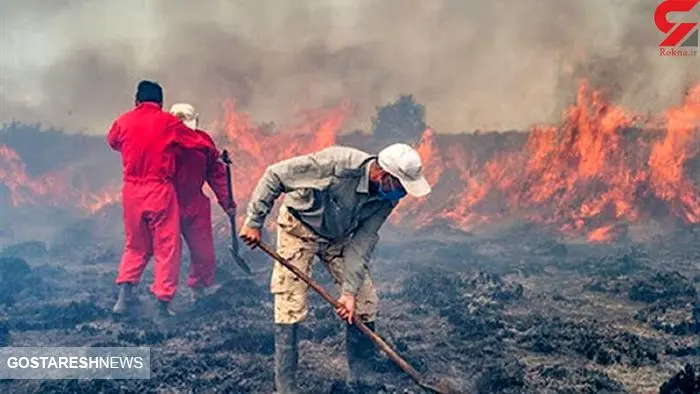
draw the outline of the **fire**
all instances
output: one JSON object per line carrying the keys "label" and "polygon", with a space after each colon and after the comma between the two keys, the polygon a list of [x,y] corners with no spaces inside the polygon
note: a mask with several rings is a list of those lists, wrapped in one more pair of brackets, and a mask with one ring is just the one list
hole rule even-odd
{"label": "fire", "polygon": [[234,196],[239,205],[247,199],[268,166],[278,161],[295,156],[309,153],[335,144],[341,128],[350,110],[350,106],[346,102],[336,107],[324,108],[300,113],[298,123],[275,130],[269,130],[262,126],[254,124],[247,114],[236,111],[235,103],[229,99],[224,105],[223,121],[215,122],[212,127],[213,134],[217,136],[219,149],[228,149],[233,161],[232,171],[234,182]]}
{"label": "fire", "polygon": [[602,227],[597,228],[589,232],[587,236],[587,240],[592,243],[604,242],[611,239],[615,236],[615,226],[611,224],[610,225],[606,225]]}
{"label": "fire", "polygon": [[9,147],[4,145],[0,145],[0,183],[8,189],[11,202],[14,206],[30,202],[33,195],[42,195],[46,193],[45,186],[40,183],[35,182],[27,175],[25,164],[17,153]]}
{"label": "fire", "polygon": [[[428,129],[418,147],[434,184],[452,183],[450,197],[431,195],[429,200],[447,200],[440,209],[422,209],[423,203],[410,202],[401,208],[412,214],[399,217],[423,223],[430,218],[446,219],[457,227],[468,229],[479,223],[505,218],[520,219],[554,226],[568,233],[580,233],[592,242],[606,241],[621,236],[619,224],[634,222],[663,208],[686,223],[697,223],[700,219],[700,201],[697,188],[685,171],[685,167],[697,154],[695,133],[700,120],[700,87],[693,88],[682,106],[667,111],[663,117],[666,122],[665,131],[651,130],[640,116],[628,112],[604,100],[600,92],[590,90],[586,82],[581,82],[576,103],[564,112],[563,122],[558,126],[537,126],[532,129],[523,149],[496,153],[482,164],[475,157],[475,147],[454,144],[437,148],[434,135]],[[454,182],[455,177],[461,180],[460,188]]]}
{"label": "fire", "polygon": [[0,145],[0,185],[4,185],[9,192],[10,203],[16,207],[26,205],[68,206],[94,213],[103,207],[119,200],[119,191],[114,181],[110,188],[96,192],[91,191],[85,187],[72,187],[72,182],[69,181],[73,173],[64,167],[60,172],[49,173],[37,178],[30,177],[26,170],[26,165],[17,152],[5,145]]}
{"label": "fire", "polygon": [[[299,122],[273,132],[253,123],[245,113],[237,112],[234,101],[227,101],[224,105],[223,120],[213,123],[212,132],[219,137],[219,149],[228,149],[234,159],[233,176],[235,184],[234,193],[236,200],[240,205],[244,204],[266,167],[274,162],[293,156],[311,152],[334,144],[340,129],[351,108],[346,102],[334,108],[325,108],[299,113]],[[121,180],[115,180],[106,187],[95,191],[73,185],[77,171],[69,167],[34,178],[27,174],[26,165],[18,154],[8,146],[0,145],[0,183],[9,190],[10,200],[13,206],[28,206],[42,204],[76,208],[92,215],[104,207],[121,202]],[[213,193],[205,186],[204,193],[213,199]]]}
{"label": "fire", "polygon": [[698,125],[700,125],[700,86],[694,86],[689,92],[683,105],[678,108],[671,109],[665,114],[666,122],[666,131],[664,139],[653,146],[649,161],[652,188],[657,197],[670,203],[673,213],[681,217],[690,223],[700,223],[700,198],[697,187],[692,180],[686,173],[685,166],[689,159],[697,156],[696,134]]}
{"label": "fire", "polygon": [[[580,86],[575,102],[564,111],[562,121],[557,125],[537,125],[526,134],[441,135],[428,128],[415,145],[424,162],[425,175],[433,187],[433,193],[421,199],[406,198],[391,219],[394,224],[416,228],[440,221],[465,230],[491,223],[530,222],[594,242],[607,242],[626,235],[627,225],[654,217],[674,220],[682,224],[700,223],[700,194],[691,169],[698,164],[697,127],[700,123],[700,85],[690,89],[684,102],[650,120],[608,102],[602,93],[591,89],[585,81]],[[233,100],[224,102],[222,116],[208,128],[217,141],[219,149],[227,149],[233,159],[234,194],[242,215],[248,198],[265,170],[272,163],[294,156],[309,153],[340,142],[343,137],[340,133],[351,108],[347,103],[300,113],[296,123],[277,128],[254,123],[247,114],[238,110]],[[57,171],[35,179],[29,176],[19,155],[7,146],[0,146],[0,182],[9,190],[13,205],[38,203],[71,204],[92,213],[119,200],[119,180],[98,191],[66,188],[69,177]],[[370,135],[360,144],[365,150],[378,151]]]}

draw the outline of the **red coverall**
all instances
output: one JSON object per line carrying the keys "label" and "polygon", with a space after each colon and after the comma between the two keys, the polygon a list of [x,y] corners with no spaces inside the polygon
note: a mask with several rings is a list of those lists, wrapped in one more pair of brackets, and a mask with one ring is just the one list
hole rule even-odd
{"label": "red coverall", "polygon": [[219,160],[219,153],[212,139],[206,132],[199,130],[194,130],[203,148],[187,150],[177,158],[177,170],[175,180],[178,202],[180,209],[180,221],[181,231],[190,251],[191,264],[187,285],[191,287],[209,287],[213,282],[215,270],[215,256],[212,231],[211,206],[209,198],[203,194],[202,189],[205,180],[214,192],[220,206],[226,211],[229,207],[227,183],[225,166]]}
{"label": "red coverall", "polygon": [[127,283],[138,284],[151,256],[155,256],[154,280],[150,290],[160,300],[171,301],[175,294],[179,278],[181,251],[179,213],[174,184],[176,158],[186,149],[195,149],[199,147],[197,138],[178,118],[162,110],[157,104],[148,102],[137,105],[134,109],[123,114],[115,120],[107,136],[107,140],[111,148],[121,153],[123,168],[123,181],[122,195],[125,232],[125,246],[116,282],[118,284]]}

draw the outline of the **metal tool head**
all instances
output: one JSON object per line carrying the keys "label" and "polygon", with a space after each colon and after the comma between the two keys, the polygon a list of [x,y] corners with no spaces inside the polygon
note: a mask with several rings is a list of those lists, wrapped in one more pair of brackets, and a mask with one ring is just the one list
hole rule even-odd
{"label": "metal tool head", "polygon": [[227,165],[231,165],[232,163],[230,156],[227,150],[223,150],[221,157],[222,161]]}
{"label": "metal tool head", "polygon": [[230,244],[229,249],[233,259],[239,267],[240,268],[249,275],[252,275],[252,271],[244,259],[238,254],[238,249],[231,245]]}

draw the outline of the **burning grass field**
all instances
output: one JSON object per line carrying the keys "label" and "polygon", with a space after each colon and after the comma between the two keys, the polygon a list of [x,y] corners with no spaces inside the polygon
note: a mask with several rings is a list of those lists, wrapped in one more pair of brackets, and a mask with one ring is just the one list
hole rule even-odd
{"label": "burning grass field", "polygon": [[[381,297],[379,333],[428,378],[447,380],[461,392],[506,393],[697,392],[696,366],[700,363],[700,308],[695,306],[700,275],[698,238],[697,125],[700,118],[700,89],[690,89],[681,104],[657,116],[638,116],[608,102],[584,83],[560,125],[536,127],[528,133],[513,132],[442,135],[426,129],[415,141],[434,191],[426,200],[403,200],[382,234],[372,269]],[[103,138],[62,134],[14,124],[0,133],[0,202],[4,208],[0,214],[0,344],[7,346],[119,346],[146,345],[152,348],[152,379],[140,381],[1,381],[2,392],[273,392],[273,333],[269,274],[229,278],[208,298],[206,307],[190,313],[185,292],[176,297],[179,321],[167,327],[154,325],[149,318],[153,306],[147,292],[150,270],[140,288],[144,318],[117,322],[108,314],[115,297],[114,279],[122,243],[118,156],[106,148]],[[222,117],[210,127],[221,148],[227,148],[240,165],[235,169],[236,199],[242,206],[265,166],[280,159],[338,143],[376,151],[375,135],[339,134],[347,106],[303,113],[299,124],[273,131],[255,125],[229,102]],[[343,327],[329,306],[311,294],[313,309],[302,330],[300,380],[305,393],[342,392],[345,373]],[[362,392],[418,392],[409,379],[387,362]],[[215,228],[221,264],[226,264],[227,225],[220,216]],[[254,268],[265,271],[272,263],[257,252],[247,252]],[[320,269],[313,272],[325,287],[332,288],[329,275]]]}

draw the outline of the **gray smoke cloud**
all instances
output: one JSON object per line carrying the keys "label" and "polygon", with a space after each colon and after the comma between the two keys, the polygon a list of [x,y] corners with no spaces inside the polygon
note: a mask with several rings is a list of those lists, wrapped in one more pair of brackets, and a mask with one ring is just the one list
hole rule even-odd
{"label": "gray smoke cloud", "polygon": [[561,109],[574,99],[579,76],[589,78],[594,86],[603,87],[614,100],[637,111],[656,111],[679,102],[685,88],[700,76],[697,58],[660,57],[657,45],[664,36],[654,27],[653,12],[658,2],[625,0],[302,0],[287,2],[275,0],[56,0],[52,1],[0,0],[0,122],[15,119],[52,124],[71,130],[103,133],[113,118],[132,104],[135,84],[142,78],[156,79],[164,85],[167,105],[180,100],[193,103],[207,122],[218,116],[224,98],[232,98],[257,121],[288,122],[297,110],[349,102],[355,107],[348,128],[368,128],[376,107],[408,92],[427,107],[428,122],[439,132],[525,128],[535,123],[558,121]]}

